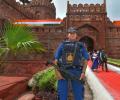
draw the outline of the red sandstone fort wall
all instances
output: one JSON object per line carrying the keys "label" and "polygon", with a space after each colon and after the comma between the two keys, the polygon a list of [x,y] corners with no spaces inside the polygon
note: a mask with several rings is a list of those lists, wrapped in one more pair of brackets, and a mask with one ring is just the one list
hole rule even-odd
{"label": "red sandstone fort wall", "polygon": [[29,13],[27,12],[29,11],[27,11],[20,6],[20,5],[15,2],[15,0],[1,0],[0,3],[0,14],[1,12],[0,18],[3,18],[11,22],[12,21],[16,20],[17,19],[31,19],[32,17],[33,16]]}
{"label": "red sandstone fort wall", "polygon": [[56,9],[53,3],[52,4],[50,0],[35,0],[37,1],[33,0],[28,4],[24,7],[24,8],[33,14],[34,19],[55,19],[56,17]]}
{"label": "red sandstone fort wall", "polygon": [[[81,38],[85,36],[85,35],[93,39],[95,44],[94,48],[105,48],[107,52],[111,57],[120,58],[120,49],[119,40],[120,42],[119,28],[116,28],[112,23],[111,25],[111,22],[107,17],[106,7],[105,2],[102,4],[89,4],[91,5],[85,4],[77,4],[79,5],[74,4],[72,5],[68,3],[67,8],[67,14],[65,19],[64,17],[64,21],[61,27],[34,27],[33,29],[41,42],[45,45],[47,49],[48,49],[50,45],[50,52],[54,52],[55,49],[60,42],[61,41],[65,38],[65,34],[66,28],[73,26],[77,28],[79,31],[79,38]],[[15,0],[1,0],[0,3],[0,10],[1,16],[0,14],[0,19],[5,19],[9,21],[12,21],[16,19],[55,19],[56,13],[56,9],[53,3],[50,2],[53,0],[34,0],[29,4],[23,7],[23,6],[16,3]],[[111,29],[111,28],[108,27],[115,27]]]}
{"label": "red sandstone fort wall", "polygon": [[106,39],[107,47],[108,55],[115,58],[120,58],[120,27],[110,27],[107,34],[105,35],[107,35]]}

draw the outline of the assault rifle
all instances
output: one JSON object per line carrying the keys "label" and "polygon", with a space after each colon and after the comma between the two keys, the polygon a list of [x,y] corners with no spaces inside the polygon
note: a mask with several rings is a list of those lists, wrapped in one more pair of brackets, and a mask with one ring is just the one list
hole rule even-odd
{"label": "assault rifle", "polygon": [[47,61],[46,66],[51,65],[60,72],[62,76],[66,79],[75,80],[79,80],[79,82],[82,82],[80,83],[85,84],[85,80],[83,79],[82,78],[81,81],[79,76],[75,76],[75,75],[69,72],[68,71],[68,70],[63,67],[60,67],[60,66],[59,62],[56,66],[52,61]]}

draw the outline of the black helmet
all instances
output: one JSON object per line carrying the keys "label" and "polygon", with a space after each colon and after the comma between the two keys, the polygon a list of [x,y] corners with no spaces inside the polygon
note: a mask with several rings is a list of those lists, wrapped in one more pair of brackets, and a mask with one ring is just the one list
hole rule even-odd
{"label": "black helmet", "polygon": [[74,27],[70,27],[70,29],[69,27],[67,32],[70,33],[77,33],[76,29]]}

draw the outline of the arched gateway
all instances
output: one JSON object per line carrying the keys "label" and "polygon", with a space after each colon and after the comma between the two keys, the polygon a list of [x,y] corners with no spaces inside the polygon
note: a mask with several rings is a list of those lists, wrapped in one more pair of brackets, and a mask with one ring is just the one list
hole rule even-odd
{"label": "arched gateway", "polygon": [[86,44],[88,51],[92,51],[94,49],[98,49],[99,48],[98,45],[99,40],[98,42],[99,38],[98,40],[99,31],[93,26],[88,24],[84,24],[84,25],[79,26],[81,27],[77,27],[79,37],[79,41],[80,41]]}
{"label": "arched gateway", "polygon": [[86,46],[88,51],[93,51],[94,47],[94,40],[91,38],[87,36],[82,37],[79,41],[85,43]]}

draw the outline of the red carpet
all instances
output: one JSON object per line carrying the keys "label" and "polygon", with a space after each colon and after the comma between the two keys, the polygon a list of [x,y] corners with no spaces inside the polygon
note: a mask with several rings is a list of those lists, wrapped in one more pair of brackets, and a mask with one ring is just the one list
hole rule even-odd
{"label": "red carpet", "polygon": [[[117,73],[112,71],[106,72],[102,71],[99,67],[98,72],[95,72],[95,74],[99,79],[100,81],[109,92],[114,98],[114,100],[120,100],[120,74]],[[91,62],[87,63],[91,66]]]}

